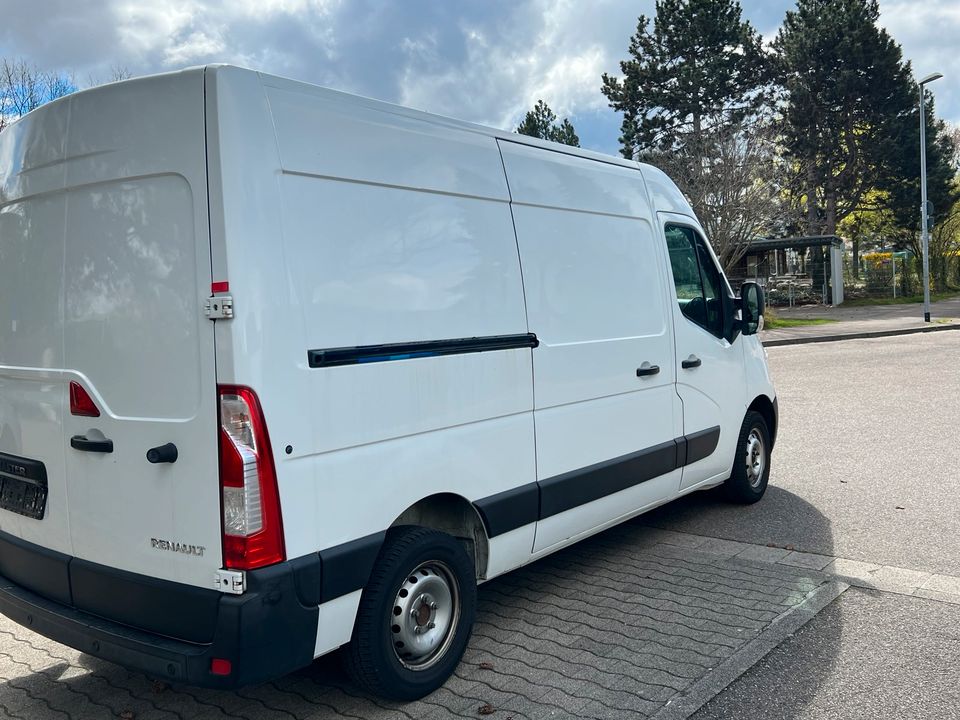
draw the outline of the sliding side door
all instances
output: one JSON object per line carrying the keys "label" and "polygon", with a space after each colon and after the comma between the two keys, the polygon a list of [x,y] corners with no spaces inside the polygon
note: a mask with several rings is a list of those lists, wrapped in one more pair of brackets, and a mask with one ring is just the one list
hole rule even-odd
{"label": "sliding side door", "polygon": [[501,140],[500,144],[508,177],[523,272],[529,328],[540,339],[534,357],[537,476],[540,487],[540,515],[534,549],[540,551],[636,512],[675,493],[679,483],[674,439],[680,428],[679,403],[676,393],[672,330],[666,307],[666,269],[657,242],[640,171]]}

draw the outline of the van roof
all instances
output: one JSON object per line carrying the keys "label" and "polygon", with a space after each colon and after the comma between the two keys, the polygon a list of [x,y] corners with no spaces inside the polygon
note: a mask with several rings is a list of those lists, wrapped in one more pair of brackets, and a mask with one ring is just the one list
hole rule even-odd
{"label": "van roof", "polygon": [[[206,72],[223,73],[238,72],[256,74],[265,86],[306,92],[344,104],[361,106],[404,117],[426,121],[436,125],[491,137],[506,141],[634,169],[642,169],[645,178],[657,177],[671,186],[668,190],[675,211],[692,215],[693,211],[674,183],[658,168],[649,164],[566,145],[423,111],[392,103],[263,72],[226,63],[213,63],[187,67],[180,70],[151,74],[104,84],[109,85],[137,83],[148,78],[164,75],[190,74]],[[103,85],[72,93],[41,106],[24,117],[57,103],[64,102],[80,94],[95,93]],[[8,128],[18,123],[22,118],[17,119]]]}
{"label": "van roof", "polygon": [[[560,144],[441,115],[427,112],[388,102],[262,72],[234,65],[221,63],[187,67],[177,71],[158,73],[107,83],[111,85],[118,84],[136,83],[146,78],[162,75],[184,74],[207,71],[219,72],[226,71],[236,71],[256,73],[264,84],[273,87],[294,89],[328,97],[349,104],[357,104],[402,116],[426,120],[432,123],[518,143],[636,169],[642,163],[597,152]],[[52,101],[54,103],[62,102],[75,95],[96,92],[102,84]],[[20,121],[19,117],[11,126]]]}
{"label": "van roof", "polygon": [[560,144],[516,133],[415,109],[392,103],[338,90],[227,64],[213,64],[205,66],[208,70],[219,71],[224,69],[256,72],[264,84],[273,87],[295,89],[329,97],[349,104],[354,103],[405,117],[414,118],[428,121],[432,123],[522,144],[583,157],[636,169],[641,163],[597,152]]}

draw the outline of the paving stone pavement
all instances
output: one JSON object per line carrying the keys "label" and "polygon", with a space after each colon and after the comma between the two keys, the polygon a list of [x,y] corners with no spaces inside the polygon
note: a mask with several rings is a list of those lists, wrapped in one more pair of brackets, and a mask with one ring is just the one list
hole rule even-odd
{"label": "paving stone pavement", "polygon": [[346,679],[334,658],[323,658],[309,668],[268,684],[231,693],[168,685],[58,645],[0,617],[0,718],[97,720],[108,718],[162,719],[285,718],[299,720],[338,718],[429,720],[460,717],[529,718],[648,718],[687,692],[824,587],[832,577],[816,568],[820,561],[803,558],[780,565],[791,553],[764,553],[765,548],[646,528],[635,522],[617,527],[480,587],[477,626],[462,663],[446,686],[419,702],[399,705],[366,696]]}

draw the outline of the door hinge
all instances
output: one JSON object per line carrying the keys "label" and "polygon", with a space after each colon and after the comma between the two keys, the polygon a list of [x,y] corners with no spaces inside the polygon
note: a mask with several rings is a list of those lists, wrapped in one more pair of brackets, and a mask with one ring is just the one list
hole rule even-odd
{"label": "door hinge", "polygon": [[210,320],[225,319],[232,319],[234,316],[232,295],[217,295],[206,299],[205,304],[205,314]]}
{"label": "door hinge", "polygon": [[245,590],[245,573],[241,571],[237,571],[221,569],[216,571],[214,583],[215,588],[225,593],[234,594],[242,594]]}

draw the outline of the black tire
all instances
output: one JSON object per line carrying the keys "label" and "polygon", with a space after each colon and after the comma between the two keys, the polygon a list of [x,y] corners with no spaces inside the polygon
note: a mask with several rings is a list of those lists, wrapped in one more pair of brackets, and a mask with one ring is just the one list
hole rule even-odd
{"label": "black tire", "polygon": [[[461,542],[444,533],[422,527],[402,526],[389,530],[368,584],[362,594],[351,643],[344,653],[344,664],[349,675],[360,685],[374,694],[395,700],[408,701],[420,698],[441,687],[457,667],[469,641],[475,617],[477,587],[473,562]],[[395,647],[400,637],[414,641],[401,648]],[[450,609],[448,620],[444,624],[442,612],[448,604]],[[421,642],[427,647],[434,641],[433,651],[414,647]],[[443,601],[444,582],[449,592],[450,603]],[[422,658],[413,654],[427,652]],[[432,601],[433,609],[427,607]]]}
{"label": "black tire", "polygon": [[[731,475],[724,485],[725,494],[730,501],[742,504],[751,504],[761,500],[767,488],[770,470],[771,450],[770,434],[766,421],[760,413],[749,411],[745,416],[740,432]],[[752,466],[748,468],[748,445],[753,459]]]}

